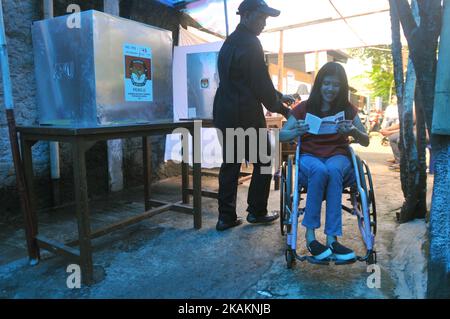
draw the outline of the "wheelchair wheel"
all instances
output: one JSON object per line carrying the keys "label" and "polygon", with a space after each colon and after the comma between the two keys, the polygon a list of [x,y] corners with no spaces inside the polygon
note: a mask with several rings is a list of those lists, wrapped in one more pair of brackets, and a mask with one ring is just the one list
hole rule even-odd
{"label": "wheelchair wheel", "polygon": [[373,183],[369,167],[365,161],[362,161],[362,162],[364,169],[364,174],[365,176],[368,194],[368,200],[370,212],[370,221],[371,229],[373,234],[376,235],[377,229],[377,217],[376,208],[375,195],[374,190]]}
{"label": "wheelchair wheel", "polygon": [[376,236],[377,226],[376,210],[374,190],[370,170],[366,162],[361,160],[357,155],[358,163],[358,169],[360,177],[361,185],[366,195],[367,199],[370,220],[369,220],[371,231]]}
{"label": "wheelchair wheel", "polygon": [[377,262],[377,258],[376,253],[375,251],[371,251],[369,255],[367,260],[367,264],[369,265],[376,264]]}
{"label": "wheelchair wheel", "polygon": [[280,223],[280,227],[281,235],[284,236],[285,234],[285,199],[286,193],[285,195],[286,189],[286,164],[284,161],[282,164],[281,170],[280,191],[280,220],[279,218]]}
{"label": "wheelchair wheel", "polygon": [[290,232],[290,226],[289,222],[290,218],[290,212],[292,208],[292,191],[293,165],[293,160],[291,156],[289,156],[288,161],[283,163],[282,170],[282,178],[280,188],[280,231],[283,236],[288,232]]}
{"label": "wheelchair wheel", "polygon": [[367,189],[367,185],[364,171],[363,167],[363,163],[359,156],[357,154],[356,156],[358,165],[358,169],[361,185],[366,195],[368,195]]}
{"label": "wheelchair wheel", "polygon": [[285,256],[288,270],[289,268],[290,270],[295,262],[295,257],[293,251],[290,249],[286,249],[285,254]]}

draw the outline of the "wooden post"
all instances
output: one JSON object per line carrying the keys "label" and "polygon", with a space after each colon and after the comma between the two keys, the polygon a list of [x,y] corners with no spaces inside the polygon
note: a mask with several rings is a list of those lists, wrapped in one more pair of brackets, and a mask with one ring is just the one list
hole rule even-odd
{"label": "wooden post", "polygon": [[44,17],[45,19],[52,18],[54,15],[53,4],[53,0],[44,0]]}
{"label": "wooden post", "polygon": [[188,190],[189,186],[189,134],[182,134],[182,161],[181,165],[182,175],[182,200],[183,204],[189,204],[189,194]]}
{"label": "wooden post", "polygon": [[85,158],[86,152],[86,147],[84,141],[76,140],[72,142],[73,168],[75,191],[76,213],[77,217],[80,249],[80,260],[82,276],[82,282],[87,285],[93,284],[93,264],[92,255],[91,234],[89,214],[88,201],[87,179],[86,172],[86,162]]}
{"label": "wooden post", "polygon": [[226,37],[230,36],[229,35],[229,26],[228,15],[227,0],[223,0],[224,2],[224,7],[225,21],[226,33]]}
{"label": "wooden post", "polygon": [[[109,191],[119,191],[123,189],[124,182],[123,181],[123,170],[122,166],[123,162],[123,140],[117,139],[119,140],[111,140],[107,141],[108,166],[109,186]],[[116,16],[120,16],[120,0],[104,0],[104,12]]]}
{"label": "wooden post", "polygon": [[[33,196],[33,175],[32,152],[32,147],[35,142],[25,141],[22,137],[21,140],[22,162],[20,159],[19,147],[17,141],[17,135],[10,130],[10,140],[17,145],[12,146],[14,163],[20,163],[16,168],[17,185],[20,197],[21,208],[23,212],[24,218],[25,233],[26,237],[30,265],[36,265],[40,259],[40,252],[36,237],[38,233],[38,225],[35,202]],[[9,123],[14,120],[12,110],[7,110],[8,125],[15,127],[15,124]]]}
{"label": "wooden post", "polygon": [[283,54],[284,39],[283,30],[280,30],[280,40],[278,58],[278,91],[281,92],[283,91],[284,70],[284,52]]}
{"label": "wooden post", "polygon": [[[33,216],[32,206],[29,196],[29,190],[26,182],[22,165],[22,161],[20,157],[19,146],[15,122],[14,109],[14,104],[12,90],[12,82],[11,82],[6,38],[4,25],[3,10],[3,5],[1,0],[0,1],[0,62],[2,75],[3,93],[3,100],[5,107],[8,126],[11,150],[16,176],[16,182],[19,195],[21,208],[24,215],[24,221],[30,264],[35,266],[39,261],[39,250],[35,236],[35,232],[38,226],[32,222],[37,220]],[[30,155],[31,157],[31,148]]]}
{"label": "wooden post", "polygon": [[319,68],[319,52],[317,51],[315,51],[315,64],[314,79],[316,78]]}
{"label": "wooden post", "polygon": [[[57,206],[61,204],[60,193],[60,165],[59,146],[59,142],[49,141],[50,164],[51,178],[53,201],[53,206]],[[54,17],[54,9],[53,0],[44,0],[44,19],[50,19]]]}
{"label": "wooden post", "polygon": [[144,195],[145,211],[148,211],[150,208],[149,199],[150,201],[151,177],[152,179],[152,163],[151,158],[152,160],[151,152],[152,154],[151,147],[151,142],[149,141],[149,137],[146,136],[142,138],[143,159],[144,177]]}
{"label": "wooden post", "polygon": [[202,127],[201,121],[195,121],[194,129],[190,132],[193,138],[192,148],[193,160],[193,199],[194,221],[194,228],[199,230],[202,226],[202,214],[201,209],[202,205],[201,201],[202,199],[201,176],[201,125]]}

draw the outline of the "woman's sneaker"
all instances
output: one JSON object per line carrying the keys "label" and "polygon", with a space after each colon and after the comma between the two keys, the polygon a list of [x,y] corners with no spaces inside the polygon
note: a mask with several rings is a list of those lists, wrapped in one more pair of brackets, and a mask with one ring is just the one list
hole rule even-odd
{"label": "woman's sneaker", "polygon": [[332,253],[331,249],[322,244],[316,240],[314,240],[307,244],[307,248],[309,252],[310,252],[314,259],[319,260],[324,260],[332,255]]}
{"label": "woman's sneaker", "polygon": [[354,251],[340,244],[339,242],[335,241],[329,247],[337,260],[343,261],[347,261],[356,259],[356,255],[355,255]]}

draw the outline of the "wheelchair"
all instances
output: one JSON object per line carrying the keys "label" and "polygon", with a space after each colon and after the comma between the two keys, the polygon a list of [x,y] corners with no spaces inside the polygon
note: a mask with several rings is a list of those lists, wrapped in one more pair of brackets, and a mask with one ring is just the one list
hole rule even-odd
{"label": "wheelchair", "polygon": [[337,265],[353,263],[357,261],[365,262],[368,264],[376,264],[377,260],[374,247],[377,228],[377,219],[375,197],[372,179],[367,163],[359,158],[350,146],[349,146],[356,182],[352,185],[348,186],[344,184],[343,193],[349,195],[348,201],[350,201],[352,208],[342,204],[343,211],[347,212],[356,217],[358,221],[359,230],[366,249],[366,254],[350,261],[339,261],[332,257],[325,260],[317,260],[310,256],[297,254],[297,243],[299,219],[305,212],[305,208],[300,208],[301,196],[307,193],[307,189],[299,184],[299,172],[300,148],[301,142],[299,138],[296,148],[295,156],[289,155],[288,160],[282,163],[281,168],[280,199],[280,228],[282,236],[287,236],[287,246],[285,250],[285,256],[287,268],[291,268],[297,260],[302,261],[307,261],[314,264],[329,265],[332,261]]}

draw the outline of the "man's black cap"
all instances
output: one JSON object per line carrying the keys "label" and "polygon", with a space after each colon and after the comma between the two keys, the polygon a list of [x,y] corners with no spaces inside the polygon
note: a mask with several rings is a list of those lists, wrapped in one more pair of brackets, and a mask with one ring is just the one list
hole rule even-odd
{"label": "man's black cap", "polygon": [[244,12],[248,12],[257,11],[267,15],[267,16],[276,17],[280,15],[280,11],[270,7],[266,4],[264,0],[244,0],[239,6],[237,14],[241,16]]}

